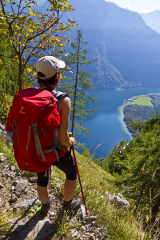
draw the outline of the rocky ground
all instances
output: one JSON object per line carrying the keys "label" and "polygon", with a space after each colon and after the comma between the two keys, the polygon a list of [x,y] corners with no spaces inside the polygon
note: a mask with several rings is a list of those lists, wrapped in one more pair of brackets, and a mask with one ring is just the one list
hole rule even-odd
{"label": "rocky ground", "polygon": [[54,189],[50,190],[51,202],[51,208],[48,216],[43,219],[41,219],[37,213],[40,207],[40,204],[37,198],[36,187],[36,178],[34,175],[26,176],[22,171],[18,170],[15,166],[10,164],[4,154],[0,152],[0,210],[1,216],[5,215],[9,216],[8,228],[7,232],[3,232],[3,225],[0,225],[0,239],[13,240],[69,240],[73,239],[82,240],[101,240],[109,238],[106,232],[106,226],[96,224],[96,216],[94,216],[90,213],[83,218],[80,209],[75,216],[70,219],[66,216],[64,216],[60,223],[57,218],[57,214],[60,208],[61,204],[61,195],[56,193]]}
{"label": "rocky ground", "polygon": [[[43,220],[38,214],[40,207],[40,203],[37,198],[36,183],[36,176],[33,174],[29,174],[20,170],[13,164],[9,161],[3,152],[0,152],[0,240],[106,240],[110,239],[109,235],[107,234],[106,225],[98,224],[97,221],[97,217],[90,210],[86,216],[84,216],[83,208],[77,212],[75,216],[71,218],[65,216],[59,220],[58,213],[62,203],[62,195],[58,184],[62,186],[62,183],[57,183],[57,186],[50,187],[50,196],[51,208],[47,216]],[[130,203],[119,194],[117,196],[116,194],[107,193],[104,197],[104,201],[109,202],[125,210],[130,207]],[[0,133],[6,140],[11,145],[10,139],[6,134],[2,125],[0,123]]]}

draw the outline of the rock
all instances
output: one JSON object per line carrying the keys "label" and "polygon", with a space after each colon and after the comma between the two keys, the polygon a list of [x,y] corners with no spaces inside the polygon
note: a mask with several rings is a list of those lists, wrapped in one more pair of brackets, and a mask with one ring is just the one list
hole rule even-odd
{"label": "rock", "polygon": [[13,165],[10,166],[11,171],[15,171],[16,169],[17,168]]}
{"label": "rock", "polygon": [[9,201],[10,204],[12,204],[16,202],[17,200],[17,198],[15,194],[12,194],[12,196],[10,200]]}
{"label": "rock", "polygon": [[120,194],[116,195],[116,194],[107,193],[106,196],[107,200],[111,202],[112,202],[112,203],[125,208],[128,209],[130,207],[130,203],[127,201],[129,200],[127,200]]}
{"label": "rock", "polygon": [[4,188],[4,187],[2,183],[0,183],[0,189]]}
{"label": "rock", "polygon": [[25,190],[28,185],[28,181],[23,179],[22,179],[18,181],[17,182],[15,186],[15,194],[18,196],[20,196],[22,192],[25,192]]}
{"label": "rock", "polygon": [[0,198],[0,208],[5,206],[5,201]]}
{"label": "rock", "polygon": [[95,216],[87,216],[85,217],[83,222],[88,223],[90,223],[96,220],[97,217]]}
{"label": "rock", "polygon": [[11,175],[9,176],[12,180],[14,177],[14,180],[16,175],[15,172],[11,171],[10,174]]}
{"label": "rock", "polygon": [[22,202],[18,203],[14,205],[14,209],[18,209],[22,208],[26,209],[33,205],[36,201],[36,199],[32,199],[30,200],[26,200]]}
{"label": "rock", "polygon": [[81,234],[75,229],[74,228],[71,232],[72,237],[77,239],[81,239]]}
{"label": "rock", "polygon": [[86,217],[86,213],[87,215],[86,210],[84,203],[83,205],[82,203],[80,207],[81,209],[81,213],[83,218]]}
{"label": "rock", "polygon": [[[15,226],[11,235],[10,240],[35,240],[33,239],[42,240],[46,240],[51,239],[51,235],[52,237],[56,231],[56,226],[47,219],[41,220],[35,216],[35,217],[32,218],[32,220],[28,220],[27,218],[19,221]],[[56,239],[58,240],[60,238]]]}
{"label": "rock", "polygon": [[[40,239],[42,240],[46,239],[49,234],[54,232],[53,229],[53,224],[50,224],[52,223],[48,220],[50,219],[46,219],[39,221],[34,228],[29,234],[27,237],[29,239],[34,239],[38,238],[40,240]],[[43,232],[42,230],[43,228]],[[40,233],[42,234],[39,234]]]}
{"label": "rock", "polygon": [[37,177],[29,177],[28,181],[31,183],[37,183]]}
{"label": "rock", "polygon": [[3,162],[7,160],[7,157],[2,153],[0,153],[0,162]]}

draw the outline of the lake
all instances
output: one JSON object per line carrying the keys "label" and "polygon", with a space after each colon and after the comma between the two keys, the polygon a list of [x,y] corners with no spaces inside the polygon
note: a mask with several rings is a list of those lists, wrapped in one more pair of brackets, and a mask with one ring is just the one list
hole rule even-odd
{"label": "lake", "polygon": [[97,111],[89,117],[84,123],[83,125],[89,129],[90,133],[84,136],[79,138],[80,142],[85,144],[85,146],[89,148],[91,152],[95,157],[100,158],[104,158],[108,153],[112,151],[112,148],[122,140],[131,140],[131,137],[123,121],[123,117],[121,109],[122,105],[130,98],[134,96],[147,94],[154,93],[160,93],[160,88],[155,89],[149,88],[131,88],[133,89],[119,90],[120,91],[113,90],[109,90],[99,89],[90,91],[90,95],[97,99],[96,103],[94,105],[94,109]]}

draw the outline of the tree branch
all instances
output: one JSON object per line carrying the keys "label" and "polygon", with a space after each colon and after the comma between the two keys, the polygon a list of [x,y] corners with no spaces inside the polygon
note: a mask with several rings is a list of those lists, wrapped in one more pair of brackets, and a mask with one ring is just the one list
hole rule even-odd
{"label": "tree branch", "polygon": [[31,37],[26,40],[26,44],[27,43],[32,40],[47,32],[48,31],[55,25],[59,22],[59,19],[56,19],[54,23],[53,23],[47,28],[43,30]]}
{"label": "tree branch", "polygon": [[39,45],[46,39],[48,38],[46,37],[45,37],[41,39],[32,49],[28,55],[28,57],[26,59],[24,65],[24,69],[32,56],[33,53],[38,46]]}

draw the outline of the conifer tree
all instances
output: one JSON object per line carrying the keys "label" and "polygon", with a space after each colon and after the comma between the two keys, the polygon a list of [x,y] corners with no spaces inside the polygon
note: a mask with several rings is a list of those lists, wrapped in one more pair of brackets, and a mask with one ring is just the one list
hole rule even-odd
{"label": "conifer tree", "polygon": [[88,92],[89,89],[93,88],[93,84],[91,82],[91,75],[87,69],[91,63],[95,60],[88,60],[87,57],[87,50],[85,47],[86,43],[83,39],[83,38],[82,34],[80,30],[77,31],[76,39],[70,42],[70,47],[68,51],[69,52],[65,58],[65,60],[71,68],[71,69],[73,73],[66,77],[65,81],[63,81],[62,90],[68,92],[68,93],[72,99],[73,105],[72,114],[72,118],[73,124],[76,128],[77,129],[76,134],[81,134],[81,133],[86,131],[86,129],[82,126],[84,121],[93,110],[92,103],[96,100],[90,96]]}

